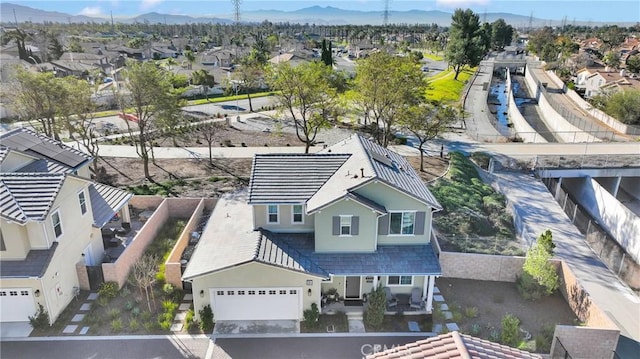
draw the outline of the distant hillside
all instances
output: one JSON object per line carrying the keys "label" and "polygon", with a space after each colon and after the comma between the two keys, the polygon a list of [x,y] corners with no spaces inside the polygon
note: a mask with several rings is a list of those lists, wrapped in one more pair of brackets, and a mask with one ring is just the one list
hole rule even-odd
{"label": "distant hillside", "polygon": [[[273,22],[305,23],[323,25],[381,25],[383,21],[383,11],[366,11],[346,10],[329,6],[313,6],[293,11],[268,10],[246,11],[242,13],[242,22],[262,22],[266,20]],[[25,6],[8,3],[0,3],[0,18],[2,23],[11,25],[14,21],[14,10],[18,23],[32,21],[36,23],[51,22],[103,22],[111,20],[103,18],[75,15],[52,11],[45,11]],[[230,19],[213,17],[196,17],[185,15],[175,15],[152,12],[132,17],[122,17],[114,14],[116,22],[127,23],[141,22],[175,24],[198,23],[213,23],[230,24],[234,22]],[[437,24],[441,26],[450,26],[452,13],[436,11],[410,10],[408,11],[389,11],[389,23],[418,24]],[[530,17],[506,13],[487,13],[481,15],[481,21],[493,22],[499,18],[516,27],[529,26]],[[554,21],[543,19],[533,18],[530,23],[534,28],[549,25],[553,26],[560,25],[559,19]],[[597,22],[576,22],[577,25],[585,25],[598,26],[604,24]],[[635,25],[628,23],[619,23],[624,26]]]}

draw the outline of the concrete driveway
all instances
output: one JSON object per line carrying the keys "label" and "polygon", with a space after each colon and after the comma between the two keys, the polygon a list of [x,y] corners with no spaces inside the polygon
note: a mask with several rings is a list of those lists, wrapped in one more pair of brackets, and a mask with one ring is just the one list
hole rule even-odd
{"label": "concrete driveway", "polygon": [[0,324],[0,340],[7,338],[24,338],[29,337],[30,333],[32,332],[32,328],[29,322],[5,322]]}
{"label": "concrete driveway", "polygon": [[294,335],[300,333],[300,322],[296,320],[264,320],[260,321],[217,321],[214,328],[213,337],[239,337],[255,335],[274,334],[290,334]]}

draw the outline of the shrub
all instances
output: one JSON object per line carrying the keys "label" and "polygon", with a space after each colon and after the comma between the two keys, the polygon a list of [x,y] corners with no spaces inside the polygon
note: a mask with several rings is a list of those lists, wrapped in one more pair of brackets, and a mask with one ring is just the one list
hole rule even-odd
{"label": "shrub", "polygon": [[118,284],[115,282],[105,282],[100,285],[100,287],[98,291],[99,296],[102,297],[106,298],[109,300],[113,298],[115,298],[118,293]]}
{"label": "shrub", "polygon": [[189,330],[193,330],[197,328],[198,327],[198,323],[195,319],[195,314],[193,309],[189,309],[186,314],[185,318],[185,322],[187,327]]}
{"label": "shrub", "polygon": [[518,347],[521,341],[519,329],[520,321],[517,317],[511,314],[505,314],[502,319],[501,343],[513,347]]}
{"label": "shrub", "polygon": [[144,322],[143,326],[147,332],[149,332],[154,331],[157,327],[155,323],[156,322],[151,321],[148,321]]}
{"label": "shrub", "polygon": [[466,317],[469,318],[476,318],[478,315],[478,308],[476,307],[465,307],[464,312]]}
{"label": "shrub", "polygon": [[523,275],[517,278],[516,284],[519,291],[524,298],[535,300],[544,295],[550,295],[559,287],[559,278],[554,265],[549,262],[552,256],[555,245],[552,240],[552,232],[548,230],[539,236],[535,244],[528,250],[523,268]]}
{"label": "shrub", "polygon": [[120,310],[116,308],[111,308],[107,313],[110,319],[112,319],[112,320],[117,318],[120,317],[121,312]]}
{"label": "shrub", "polygon": [[45,309],[42,304],[38,303],[38,309],[34,316],[29,316],[28,318],[31,325],[33,329],[45,329],[49,327],[49,317],[48,313]]}
{"label": "shrub", "polygon": [[136,317],[141,314],[140,313],[141,311],[139,307],[134,307],[133,309],[132,307],[131,314],[132,316]]}
{"label": "shrub", "polygon": [[550,351],[554,333],[555,329],[553,325],[546,325],[546,324],[541,327],[540,333],[535,336],[535,351],[541,353],[549,353]]}
{"label": "shrub", "polygon": [[139,329],[140,325],[137,319],[133,318],[132,317],[129,321],[129,325],[128,326],[130,331],[135,331]]}
{"label": "shrub", "polygon": [[125,285],[120,291],[120,296],[123,298],[125,298],[131,294],[131,290],[127,287]]}
{"label": "shrub", "polygon": [[141,320],[145,321],[149,321],[150,320],[152,316],[151,312],[147,311],[143,311],[141,315]]}
{"label": "shrub", "polygon": [[470,333],[472,336],[476,336],[476,337],[480,335],[481,331],[481,326],[478,324],[473,324],[470,329]]}
{"label": "shrub", "polygon": [[124,306],[127,311],[132,311],[135,307],[136,303],[133,301],[127,301]]}
{"label": "shrub", "polygon": [[311,309],[308,309],[303,312],[304,319],[305,325],[309,327],[310,328],[316,328],[319,324],[318,320],[319,318],[319,311],[316,303],[312,303],[311,305]]}
{"label": "shrub", "polygon": [[122,330],[123,326],[122,320],[118,318],[119,319],[116,319],[112,320],[110,325],[111,329],[113,332],[117,332]]}
{"label": "shrub", "polygon": [[208,305],[204,306],[200,311],[199,309],[199,315],[201,320],[200,325],[201,330],[206,333],[212,332],[214,323],[213,320],[213,313],[210,305],[206,304]]}
{"label": "shrub", "polygon": [[364,314],[364,323],[374,329],[379,329],[382,327],[384,319],[384,314],[386,307],[386,296],[384,291],[381,285],[378,285],[378,288],[372,289],[368,296],[367,309]]}

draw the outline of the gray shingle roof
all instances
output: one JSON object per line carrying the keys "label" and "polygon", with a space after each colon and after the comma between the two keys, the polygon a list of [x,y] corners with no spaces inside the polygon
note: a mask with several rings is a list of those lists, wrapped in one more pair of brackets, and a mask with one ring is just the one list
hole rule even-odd
{"label": "gray shingle roof", "polygon": [[58,242],[54,242],[50,248],[45,250],[30,250],[29,252],[24,260],[4,260],[0,261],[0,277],[5,278],[42,277],[44,274],[57,248]]}
{"label": "gray shingle roof", "polygon": [[264,235],[271,239],[275,243],[283,243],[282,251],[291,250],[310,260],[327,272],[334,275],[373,275],[377,274],[394,275],[441,275],[441,270],[438,259],[431,245],[378,245],[376,252],[366,253],[351,252],[347,253],[315,253],[314,238],[313,233],[275,233],[263,230]]}
{"label": "gray shingle roof", "polygon": [[71,168],[76,169],[83,166],[92,160],[92,157],[80,151],[40,134],[26,128],[18,128],[0,135],[0,141],[3,146],[32,155],[36,157],[56,162]]}
{"label": "gray shingle roof", "polygon": [[257,154],[254,158],[249,189],[249,203],[253,204],[278,203],[303,203],[313,195],[336,171],[348,158],[350,154]]}
{"label": "gray shingle roof", "polygon": [[25,223],[28,219],[37,220],[43,220],[49,211],[65,179],[65,174],[57,173],[48,174],[46,173],[0,173],[0,207],[2,217],[21,223]]}
{"label": "gray shingle roof", "polygon": [[[404,157],[373,142],[357,136],[367,153],[377,177],[379,179],[406,193],[415,197],[420,200],[429,204],[434,208],[438,209],[442,209],[437,200],[429,190],[426,185],[418,175],[410,164]],[[378,157],[390,160],[391,166],[388,161],[378,159]]]}
{"label": "gray shingle roof", "polygon": [[94,226],[100,228],[104,226],[115,214],[118,211],[125,205],[133,195],[129,192],[106,185],[98,183],[94,183],[89,186],[89,193],[94,221]]}

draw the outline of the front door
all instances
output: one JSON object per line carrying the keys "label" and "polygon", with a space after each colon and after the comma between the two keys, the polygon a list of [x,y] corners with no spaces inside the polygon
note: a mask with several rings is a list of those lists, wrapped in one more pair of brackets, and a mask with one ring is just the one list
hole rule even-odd
{"label": "front door", "polygon": [[359,299],[360,297],[360,281],[361,277],[359,276],[348,276],[345,280],[345,298],[348,299]]}

